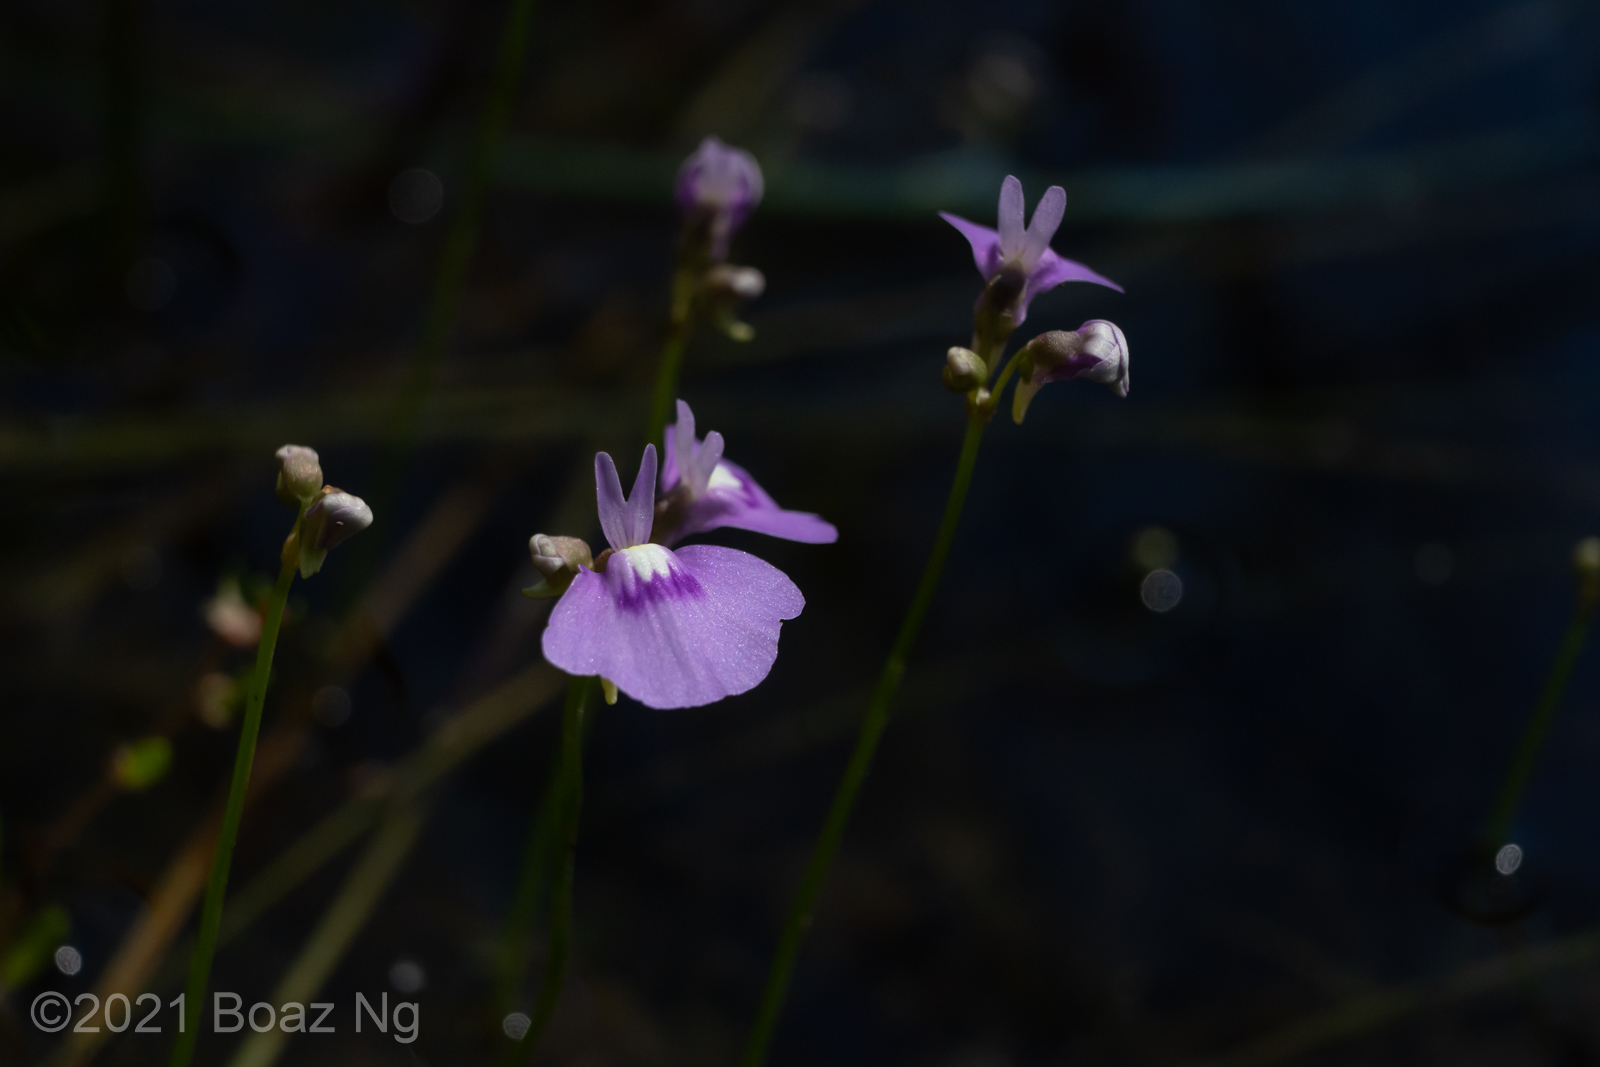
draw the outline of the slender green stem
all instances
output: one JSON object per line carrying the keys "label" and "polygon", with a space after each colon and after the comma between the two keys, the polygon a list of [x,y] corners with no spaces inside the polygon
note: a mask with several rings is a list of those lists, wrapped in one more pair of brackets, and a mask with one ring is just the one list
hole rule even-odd
{"label": "slender green stem", "polygon": [[508,1049],[503,1061],[507,1065],[531,1060],[554,1012],[561,989],[570,940],[574,868],[583,790],[582,747],[585,718],[592,693],[594,678],[584,676],[571,679],[563,719],[561,784],[559,795],[561,856],[559,869],[551,892],[549,950],[543,983],[531,1014],[529,1027],[520,1040]]}
{"label": "slender green stem", "polygon": [[503,1013],[514,1008],[521,991],[526,969],[528,946],[547,878],[561,812],[563,777],[560,765],[565,758],[564,749],[557,757],[557,766],[550,776],[541,798],[531,827],[515,895],[505,926],[498,979],[498,993]]}
{"label": "slender green stem", "polygon": [[1576,662],[1582,651],[1595,608],[1594,598],[1580,594],[1568,627],[1547,675],[1534,709],[1524,730],[1498,795],[1482,844],[1485,852],[1491,856],[1506,843],[1514,818],[1546,737],[1559,709]]}
{"label": "slender green stem", "polygon": [[271,598],[258,650],[258,657],[247,700],[231,783],[217,840],[186,990],[187,1017],[192,1023],[179,1034],[170,1059],[170,1067],[186,1067],[192,1058],[202,1019],[202,1006],[218,935],[233,852],[247,792],[276,642],[295,569],[294,561],[285,558]]}
{"label": "slender green stem", "polygon": [[1018,361],[1016,352],[1007,361],[990,389],[991,396],[995,398],[995,403],[998,404],[998,399],[1015,370]]}
{"label": "slender green stem", "polygon": [[674,277],[672,302],[669,314],[667,333],[660,358],[647,422],[646,443],[659,443],[665,426],[672,415],[676,399],[684,352],[692,329],[692,311],[696,277],[691,266],[686,262],[680,265]]}
{"label": "slender green stem", "polygon": [[[483,212],[500,142],[514,101],[536,0],[511,0],[500,38],[493,81],[474,141],[458,203],[447,234],[429,302],[421,342],[409,364],[388,425],[386,447],[371,499],[375,512],[385,514],[394,497],[429,394],[455,323],[469,268],[475,251]],[[364,542],[375,546],[378,539],[370,538]]]}
{"label": "slender green stem", "polygon": [[979,415],[970,417],[945,511],[921,579],[880,676],[848,764],[806,868],[799,890],[786,918],[757,1017],[742,1060],[743,1067],[758,1067],[763,1061],[788,989],[804,932],[810,924],[814,905],[840,843],[881,737],[889,721],[892,702],[904,674],[907,659],[938,586],[969,489],[986,420]]}

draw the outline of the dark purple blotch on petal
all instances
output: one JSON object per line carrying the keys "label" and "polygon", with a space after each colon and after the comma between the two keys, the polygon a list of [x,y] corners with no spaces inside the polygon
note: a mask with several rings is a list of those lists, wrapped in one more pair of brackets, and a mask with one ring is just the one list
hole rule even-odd
{"label": "dark purple blotch on petal", "polygon": [[775,660],[781,622],[799,616],[805,600],[784,573],[749,554],[718,546],[695,545],[676,551],[651,543],[611,553],[603,573],[583,569],[553,611],[541,643],[548,662],[573,675],[603,675],[626,694],[655,709],[698,706],[749,690],[766,678]]}

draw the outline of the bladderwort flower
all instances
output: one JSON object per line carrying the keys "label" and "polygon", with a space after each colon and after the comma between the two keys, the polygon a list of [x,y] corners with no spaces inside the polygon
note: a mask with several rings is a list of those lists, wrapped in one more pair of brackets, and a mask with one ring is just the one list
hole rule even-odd
{"label": "bladderwort flower", "polygon": [[688,216],[704,216],[709,226],[712,257],[719,262],[727,257],[729,239],[760,202],[765,191],[761,168],[752,155],[744,150],[728,146],[715,136],[704,137],[696,151],[684,160],[677,175],[675,193],[679,207]]}
{"label": "bladderwort flower", "polygon": [[302,578],[308,578],[320,570],[329,551],[371,524],[374,515],[368,505],[359,498],[330,486],[323,486],[320,497],[306,510],[298,536],[298,566]]}
{"label": "bladderwort flower", "polygon": [[655,489],[658,462],[655,447],[648,444],[631,494],[624,498],[616,466],[608,453],[595,455],[598,514],[610,548],[595,559],[593,568],[581,565],[551,615],[542,639],[543,654],[551,664],[573,676],[596,675],[647,706],[660,709],[701,706],[751,689],[766,677],[775,661],[781,622],[799,616],[805,600],[793,582],[777,568],[745,552],[719,546],[693,545],[674,550],[649,540],[655,519]]}
{"label": "bladderwort flower", "polygon": [[687,402],[677,400],[677,422],[666,427],[659,487],[661,495],[655,514],[655,540],[664,545],[673,545],[687,536],[721,527],[735,527],[801,543],[834,543],[838,536],[837,528],[817,514],[784,509],[741,467],[723,458],[724,441],[720,433],[711,430],[703,440],[696,437],[694,416]]}
{"label": "bladderwort flower", "polygon": [[1075,331],[1050,331],[1035,338],[1022,348],[1017,355],[1019,379],[1013,393],[1013,420],[1020,425],[1031,400],[1045,384],[1082,378],[1109,386],[1118,397],[1127,397],[1129,388],[1129,351],[1125,334],[1114,324],[1105,320],[1090,320]]}
{"label": "bladderwort flower", "polygon": [[987,282],[993,282],[1004,273],[1015,277],[1017,294],[1010,309],[1014,326],[1023,323],[1032,299],[1066,281],[1092,282],[1122,292],[1122,287],[1082,264],[1062,257],[1049,246],[1064,217],[1067,195],[1061,186],[1051,186],[1039,200],[1030,223],[1025,226],[1025,198],[1020,180],[1007,175],[1002,185],[998,206],[997,231],[947,212],[939,212],[941,217],[968,238],[977,268]]}
{"label": "bladderwort flower", "polygon": [[1043,195],[1030,224],[1026,226],[1022,183],[1008,175],[1000,193],[997,231],[944,212],[940,215],[967,237],[986,287],[974,306],[972,347],[949,347],[940,375],[945,388],[964,397],[967,426],[944,512],[924,569],[862,719],[857,738],[783,926],[740,1067],[762,1067],[816,903],[885,729],[913,647],[936,593],[970,489],[982,436],[1013,374],[1021,374],[1014,395],[1014,418],[1020,423],[1032,397],[1048,382],[1080,377],[1102,382],[1124,397],[1128,386],[1127,342],[1119,328],[1104,320],[1087,321],[1078,331],[1053,331],[1035,339],[1006,361],[1005,354],[1012,333],[1025,318],[1032,298],[1065,281],[1088,281],[1121,291],[1119,286],[1081,264],[1060,257],[1048,246],[1064,215],[1066,196],[1062,188],[1053,186]]}
{"label": "bladderwort flower", "polygon": [[731,237],[758,205],[765,189],[761,169],[751,153],[729,146],[709,135],[680,166],[675,185],[675,196],[685,218],[678,248],[667,326],[646,426],[646,441],[656,440],[670,417],[685,349],[697,319],[702,319],[733,340],[745,343],[754,338],[754,328],[737,318],[739,306],[763,293],[766,280],[758,269],[727,263]]}

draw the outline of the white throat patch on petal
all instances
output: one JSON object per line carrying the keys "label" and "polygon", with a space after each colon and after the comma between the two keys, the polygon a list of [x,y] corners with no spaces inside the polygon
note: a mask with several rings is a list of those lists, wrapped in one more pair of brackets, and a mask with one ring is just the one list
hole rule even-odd
{"label": "white throat patch on petal", "polygon": [[650,543],[628,548],[615,553],[615,557],[624,560],[640,581],[648,581],[658,576],[666,577],[671,574],[673,566],[672,553],[662,545]]}
{"label": "white throat patch on petal", "polygon": [[725,464],[719,463],[712,472],[708,480],[708,490],[721,488],[738,489],[742,487],[742,482],[727,468]]}

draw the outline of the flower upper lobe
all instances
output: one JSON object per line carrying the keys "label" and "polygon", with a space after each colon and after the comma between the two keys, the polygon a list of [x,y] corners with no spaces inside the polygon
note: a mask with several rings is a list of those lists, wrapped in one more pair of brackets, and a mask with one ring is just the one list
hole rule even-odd
{"label": "flower upper lobe", "polygon": [[987,282],[1007,264],[1014,264],[1026,274],[1027,281],[1014,314],[1015,322],[1020,325],[1025,319],[1028,307],[1034,297],[1065,282],[1074,281],[1093,282],[1122,292],[1120,286],[1082,264],[1059,256],[1049,245],[1064,215],[1066,196],[1060,186],[1052,186],[1041,199],[1030,225],[1023,226],[1024,204],[1021,182],[1009,175],[1002,186],[998,214],[999,230],[991,229],[950,213],[940,212],[940,216],[966,237],[972,249],[976,266]]}

